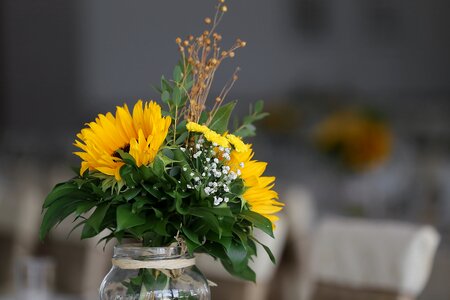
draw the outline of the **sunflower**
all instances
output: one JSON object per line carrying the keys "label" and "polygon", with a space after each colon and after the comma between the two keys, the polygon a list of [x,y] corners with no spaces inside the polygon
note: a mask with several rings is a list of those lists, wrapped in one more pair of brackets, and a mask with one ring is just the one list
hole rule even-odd
{"label": "sunflower", "polygon": [[275,177],[262,176],[268,163],[252,160],[254,154],[249,144],[249,150],[241,153],[236,150],[231,151],[230,159],[227,163],[233,171],[241,174],[246,190],[243,195],[243,197],[250,207],[250,210],[260,214],[267,218],[274,224],[275,221],[279,219],[275,214],[280,211],[281,211],[284,204],[278,201],[278,194],[272,189],[274,186]]}
{"label": "sunflower", "polygon": [[88,123],[86,128],[82,129],[77,135],[77,139],[74,145],[82,150],[74,153],[82,159],[80,173],[81,175],[87,170],[94,171],[98,171],[104,174],[114,176],[117,180],[121,180],[119,170],[124,163],[118,153],[118,149],[127,152],[135,159],[137,166],[146,165],[153,161],[159,149],[166,138],[171,121],[171,117],[162,117],[161,112],[161,107],[153,101],[144,103],[140,99],[135,105],[131,114],[126,104],[117,107],[115,116],[110,113],[104,114],[99,114],[95,121]]}

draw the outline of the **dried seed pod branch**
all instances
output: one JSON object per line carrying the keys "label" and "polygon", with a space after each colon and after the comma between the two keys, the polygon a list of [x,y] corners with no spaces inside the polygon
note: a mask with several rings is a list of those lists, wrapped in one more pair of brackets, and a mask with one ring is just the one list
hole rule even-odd
{"label": "dried seed pod branch", "polygon": [[[188,121],[199,122],[201,114],[205,110],[208,98],[214,79],[215,73],[223,61],[227,58],[234,58],[236,49],[246,47],[246,42],[239,39],[226,51],[221,51],[220,44],[222,40],[222,36],[215,31],[223,16],[228,10],[224,0],[220,0],[216,7],[216,11],[213,20],[209,17],[204,19],[205,24],[210,26],[210,29],[205,31],[197,37],[190,35],[183,41],[180,37],[176,39],[182,58],[185,63],[185,71],[188,64],[192,71],[192,79],[193,83],[191,89],[187,91],[188,97],[187,109],[183,110],[185,117]],[[237,70],[233,75],[232,80],[228,82],[222,91],[216,99],[221,99],[221,101],[215,101],[208,120],[210,120],[222,103],[231,88],[237,79]],[[184,74],[185,78],[188,76]]]}

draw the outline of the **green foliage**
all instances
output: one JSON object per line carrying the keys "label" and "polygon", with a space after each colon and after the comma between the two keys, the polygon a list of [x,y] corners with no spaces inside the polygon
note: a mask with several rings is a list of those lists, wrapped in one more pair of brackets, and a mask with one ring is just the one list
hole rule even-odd
{"label": "green foliage", "polygon": [[[254,280],[254,274],[248,267],[248,262],[256,252],[252,237],[253,227],[258,228],[272,236],[271,222],[263,216],[249,210],[248,206],[240,199],[244,189],[241,179],[236,180],[230,187],[230,192],[226,194],[229,199],[228,205],[214,206],[212,197],[202,192],[202,188],[192,189],[185,188],[197,174],[191,175],[202,168],[202,159],[194,160],[179,148],[173,149],[167,148],[159,152],[152,165],[137,167],[132,159],[127,159],[120,171],[124,183],[119,190],[118,185],[104,189],[104,180],[93,175],[87,174],[56,186],[50,193],[43,204],[45,211],[40,233],[41,240],[45,237],[50,229],[70,215],[75,217],[75,227],[82,227],[81,238],[89,238],[97,235],[106,229],[111,233],[102,239],[106,242],[114,238],[120,241],[124,238],[133,238],[140,241],[147,246],[158,246],[167,245],[175,241],[174,237],[178,234],[183,237],[190,253],[197,252],[207,253],[219,260],[233,274],[248,280]],[[179,171],[176,175],[169,175],[176,167]]]}
{"label": "green foliage", "polygon": [[235,101],[234,101],[220,107],[215,113],[210,123],[209,124],[209,128],[221,134],[227,131],[228,125],[230,118],[232,112],[237,102]]}
{"label": "green foliage", "polygon": [[263,112],[264,103],[261,99],[255,103],[254,107],[250,106],[250,112],[248,116],[244,117],[242,124],[239,127],[237,119],[235,122],[235,129],[234,134],[243,138],[247,137],[256,136],[256,127],[252,124],[255,122],[261,120],[270,114]]}

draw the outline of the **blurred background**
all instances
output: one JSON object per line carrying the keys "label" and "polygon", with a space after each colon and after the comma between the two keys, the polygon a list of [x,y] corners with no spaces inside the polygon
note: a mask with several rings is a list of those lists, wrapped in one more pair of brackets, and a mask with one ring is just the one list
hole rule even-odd
{"label": "blurred background", "polygon": [[[220,69],[212,95],[218,93],[236,67],[241,66],[240,78],[229,97],[239,99],[238,114],[246,114],[250,103],[263,98],[270,116],[259,124],[257,137],[250,139],[255,145],[257,159],[270,162],[267,173],[276,176],[280,199],[288,204],[274,247],[279,258],[277,266],[260,269],[264,283],[249,285],[224,277],[207,262],[205,272],[220,285],[212,290],[214,299],[249,299],[244,293],[265,293],[258,299],[303,299],[311,287],[311,278],[330,279],[331,273],[322,278],[320,266],[308,267],[321,245],[314,237],[327,235],[326,221],[338,217],[342,224],[346,220],[408,227],[412,235],[433,228],[431,242],[424,242],[417,256],[397,274],[421,272],[414,265],[417,261],[425,265],[423,282],[408,290],[412,298],[440,300],[450,299],[450,138],[450,2],[446,0],[249,0],[243,1],[229,0],[229,10],[218,31],[224,35],[224,45],[239,37],[247,41],[247,47]],[[19,265],[29,261],[33,268],[46,268],[52,288],[56,293],[79,299],[96,299],[96,290],[110,266],[110,247],[96,246],[96,241],[80,241],[76,232],[67,238],[71,223],[63,224],[44,244],[37,239],[42,201],[52,186],[73,176],[70,166],[78,164],[72,143],[77,132],[98,114],[114,110],[116,105],[132,104],[139,99],[159,99],[151,84],[158,85],[162,74],[170,75],[179,55],[174,38],[204,31],[202,19],[213,14],[215,2],[211,0],[122,1],[118,0],[74,1],[39,0],[1,0],[0,41],[0,296],[13,293]],[[404,259],[415,248],[408,241],[397,258]],[[387,250],[390,245],[381,240],[376,246]],[[352,269],[358,262],[356,253],[348,268]],[[368,282],[380,274],[372,274],[368,265]],[[397,286],[391,285],[385,289],[393,292]],[[351,287],[350,281],[337,281]],[[433,249],[439,239],[439,248]]]}

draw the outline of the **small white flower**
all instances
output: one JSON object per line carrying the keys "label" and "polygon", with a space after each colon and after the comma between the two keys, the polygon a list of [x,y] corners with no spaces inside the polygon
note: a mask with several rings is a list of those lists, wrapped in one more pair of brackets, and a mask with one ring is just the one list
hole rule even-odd
{"label": "small white flower", "polygon": [[185,167],[183,167],[183,171],[185,171],[186,173],[187,169],[186,167]]}
{"label": "small white flower", "polygon": [[219,162],[220,161],[216,158],[214,158],[214,163],[218,164]]}
{"label": "small white flower", "polygon": [[180,150],[184,152],[186,151],[186,148],[182,147],[180,147]]}
{"label": "small white flower", "polygon": [[199,177],[195,177],[194,180],[195,181],[197,182],[201,180],[200,179]]}
{"label": "small white flower", "polygon": [[224,151],[224,147],[220,146],[219,149],[222,153]]}
{"label": "small white flower", "polygon": [[201,147],[201,145],[197,143],[196,145],[196,149],[200,149]]}
{"label": "small white flower", "polygon": [[205,187],[204,190],[205,194],[209,196],[211,192],[211,188],[209,187]]}
{"label": "small white flower", "polygon": [[237,171],[237,175],[240,176],[241,174],[241,170],[239,168]]}
{"label": "small white flower", "polygon": [[207,160],[205,161],[210,162],[211,159],[209,157],[205,159]]}
{"label": "small white flower", "polygon": [[229,202],[229,198],[227,197],[225,197],[224,200],[225,203],[228,203]]}
{"label": "small white flower", "polygon": [[213,145],[215,147],[219,146],[218,145],[218,144],[214,142]]}
{"label": "small white flower", "polygon": [[243,163],[245,162],[240,162],[239,165],[242,169],[243,168],[245,164]]}
{"label": "small white flower", "polygon": [[204,172],[201,174],[204,178],[206,175],[206,173]]}
{"label": "small white flower", "polygon": [[214,204],[215,206],[219,205],[223,202],[223,198],[215,196],[214,197]]}
{"label": "small white flower", "polygon": [[190,174],[191,178],[192,177],[195,175],[192,171]]}
{"label": "small white flower", "polygon": [[229,192],[230,191],[228,186],[226,184],[223,188],[225,192]]}

